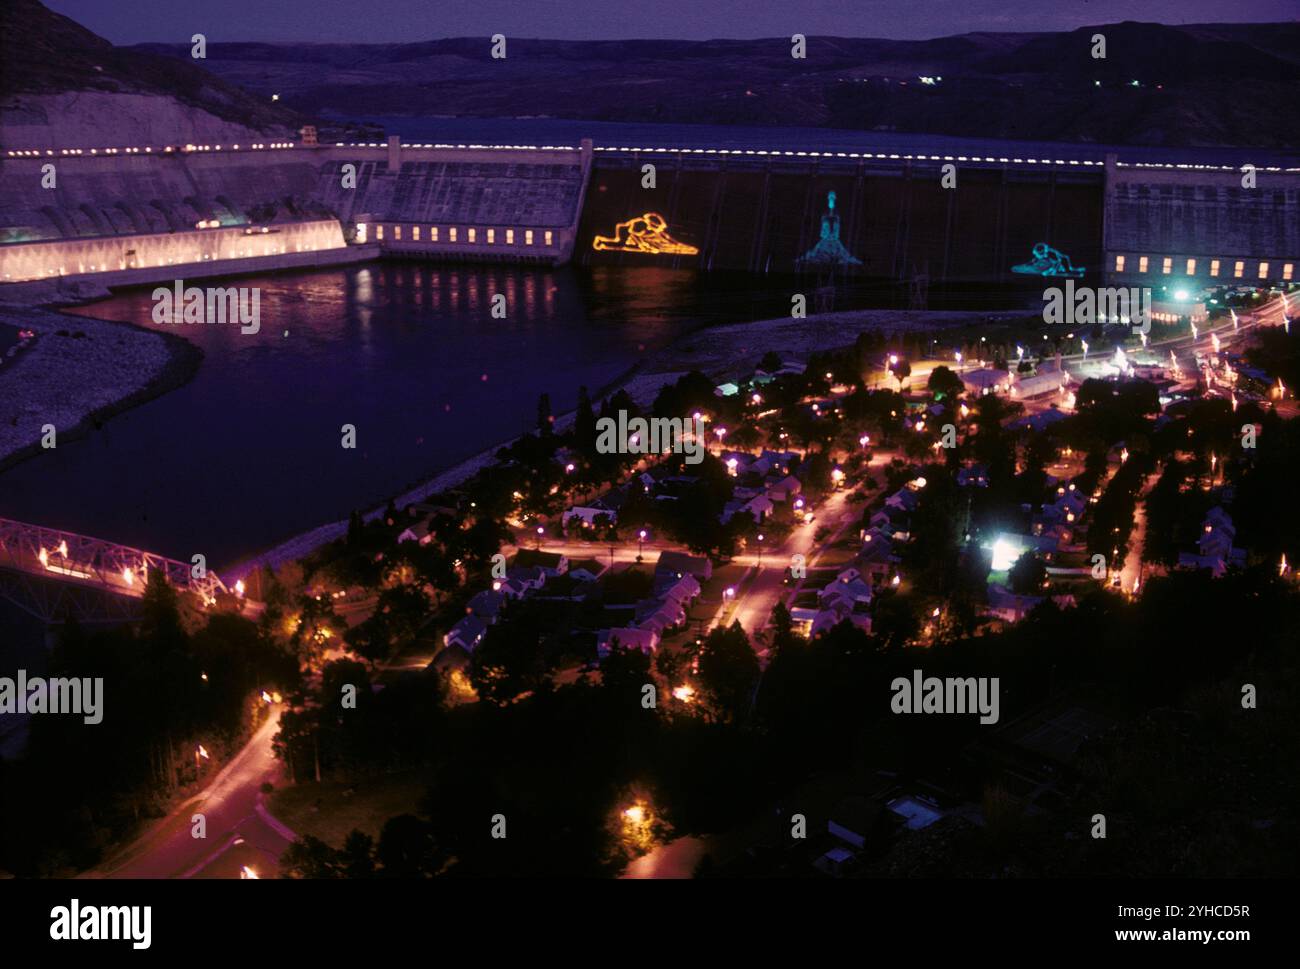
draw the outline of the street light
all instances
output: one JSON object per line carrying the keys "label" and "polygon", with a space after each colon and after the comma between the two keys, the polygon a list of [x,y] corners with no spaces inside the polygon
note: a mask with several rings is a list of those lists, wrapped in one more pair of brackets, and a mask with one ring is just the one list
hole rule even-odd
{"label": "street light", "polygon": [[764,540],[764,535],[760,533],[757,535],[758,547],[758,567],[761,571],[762,565],[763,548],[762,544]]}
{"label": "street light", "polygon": [[638,562],[642,561],[643,553],[643,544],[647,534],[646,529],[641,529],[638,534]]}
{"label": "street light", "polygon": [[536,548],[540,551],[540,544],[541,538],[544,533],[544,527],[540,525],[536,527],[536,533],[537,537],[536,542]]}

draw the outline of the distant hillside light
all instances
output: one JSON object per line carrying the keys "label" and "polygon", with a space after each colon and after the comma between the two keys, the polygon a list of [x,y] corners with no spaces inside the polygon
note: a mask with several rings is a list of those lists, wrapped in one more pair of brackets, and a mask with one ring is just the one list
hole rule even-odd
{"label": "distant hillside light", "polygon": [[272,101],[277,101],[280,99],[280,95],[277,93],[272,95]]}

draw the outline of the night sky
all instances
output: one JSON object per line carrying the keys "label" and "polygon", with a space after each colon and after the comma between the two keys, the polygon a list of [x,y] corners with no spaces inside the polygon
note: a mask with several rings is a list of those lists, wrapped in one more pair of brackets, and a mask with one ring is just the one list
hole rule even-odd
{"label": "night sky", "polygon": [[678,38],[687,39],[776,37],[802,34],[919,39],[976,31],[1056,31],[1129,19],[1165,23],[1265,22],[1295,20],[1296,0],[1018,0],[472,0],[156,0],[45,0],[46,5],[115,43],[184,42],[195,32],[205,33],[209,41],[400,42],[502,33],[509,37],[580,39]]}

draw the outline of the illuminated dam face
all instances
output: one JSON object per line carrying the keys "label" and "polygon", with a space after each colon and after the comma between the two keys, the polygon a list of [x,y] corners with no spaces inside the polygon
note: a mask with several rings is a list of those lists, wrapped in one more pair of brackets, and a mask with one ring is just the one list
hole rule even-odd
{"label": "illuminated dam face", "polygon": [[[28,152],[5,160],[8,177],[0,185],[0,281],[94,278],[105,284],[151,281],[182,274],[254,271],[391,257],[423,260],[596,265],[656,264],[705,270],[781,274],[809,271],[808,255],[821,243],[830,194],[846,272],[877,279],[996,282],[1033,276],[1035,246],[1065,255],[1090,276],[1181,285],[1292,280],[1300,254],[1300,172],[1261,169],[1256,190],[1241,190],[1235,171],[1064,160],[980,159],[957,163],[957,188],[943,187],[943,158],[919,156],[803,157],[775,154],[577,147],[402,145],[393,137],[385,145],[285,146],[282,150],[164,151],[57,156],[57,186],[41,187],[46,153]],[[646,164],[655,165],[654,188],[643,187]]]}
{"label": "illuminated dam face", "polygon": [[[593,171],[578,237],[599,239],[617,224],[648,209],[660,214],[672,239],[699,249],[698,255],[648,255],[627,247],[580,247],[577,257],[583,264],[634,264],[652,259],[708,269],[766,273],[792,273],[809,269],[808,255],[820,245],[829,196],[834,195],[839,244],[854,258],[841,260],[849,271],[870,277],[901,280],[925,273],[932,280],[1007,280],[1013,264],[1025,261],[1035,243],[1047,239],[1085,265],[1095,265],[1101,256],[1104,172],[961,170],[959,190],[942,188],[940,163],[885,162],[878,164],[797,159],[708,159],[651,155],[639,157],[600,153]],[[642,164],[656,165],[656,188],[642,188]]]}

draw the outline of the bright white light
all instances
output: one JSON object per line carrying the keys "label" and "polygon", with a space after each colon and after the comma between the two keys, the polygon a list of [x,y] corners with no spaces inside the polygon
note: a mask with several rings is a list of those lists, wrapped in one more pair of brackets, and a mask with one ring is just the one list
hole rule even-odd
{"label": "bright white light", "polygon": [[1010,568],[1023,552],[1022,548],[1004,537],[1000,537],[992,544],[992,569],[996,571],[1002,571]]}

